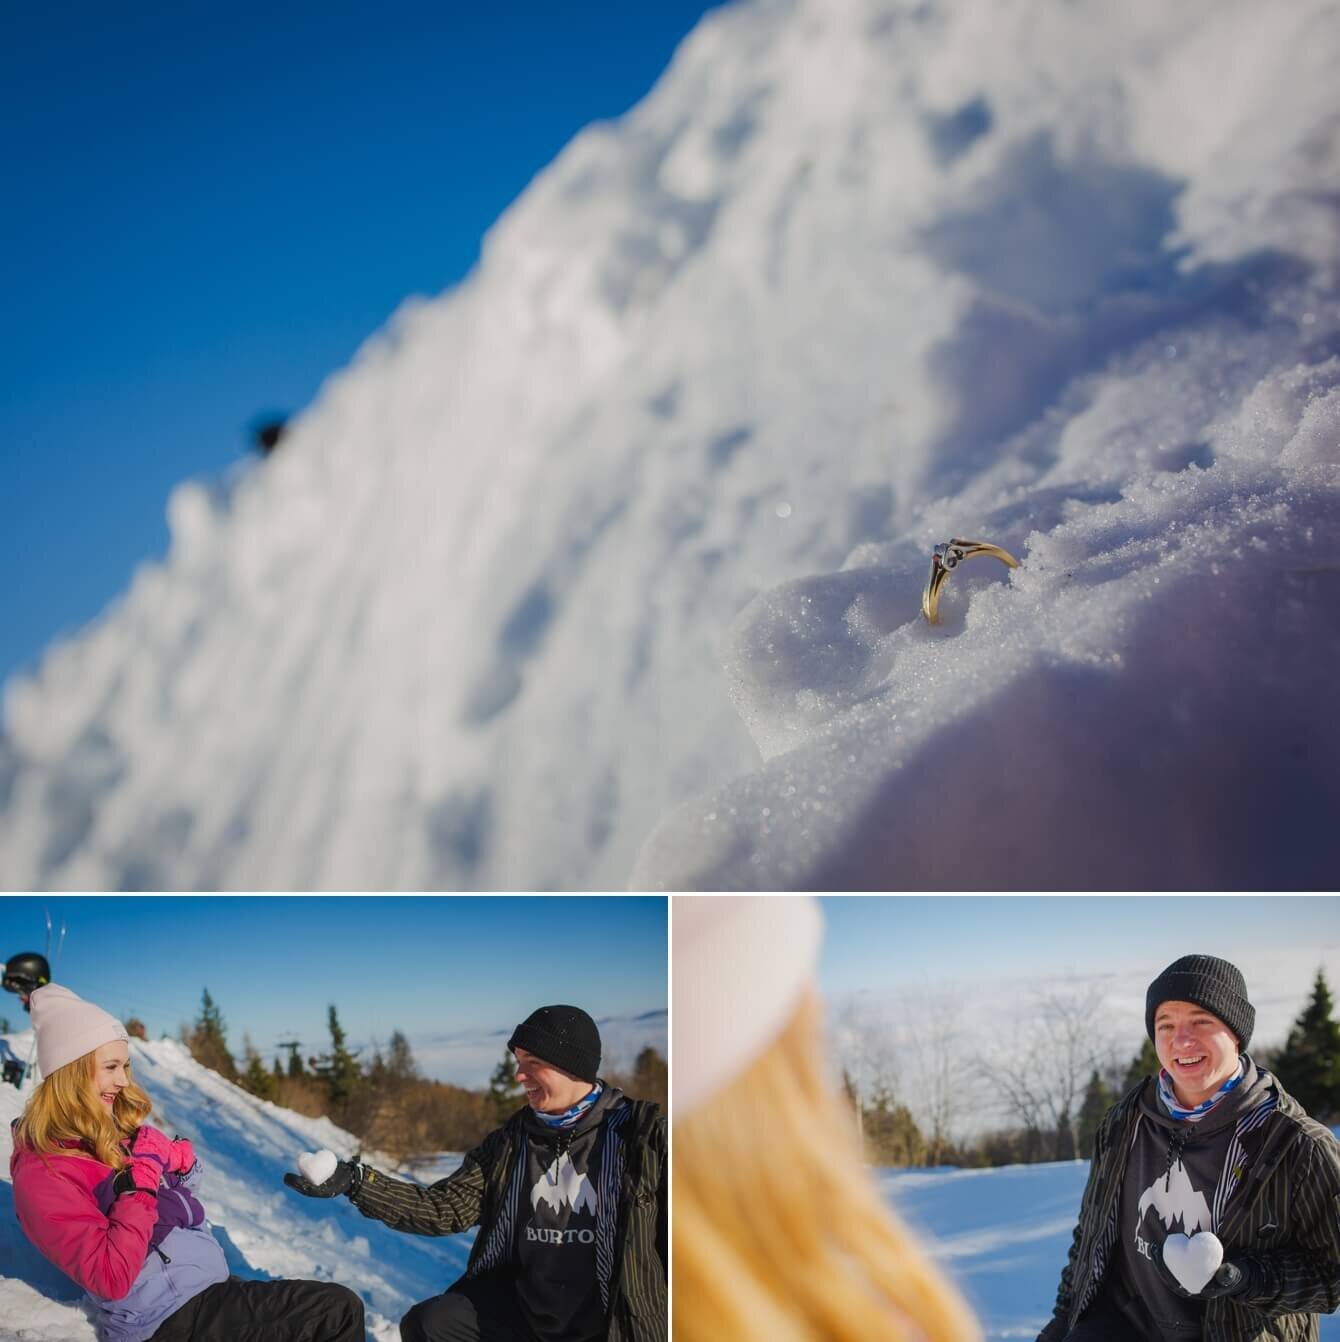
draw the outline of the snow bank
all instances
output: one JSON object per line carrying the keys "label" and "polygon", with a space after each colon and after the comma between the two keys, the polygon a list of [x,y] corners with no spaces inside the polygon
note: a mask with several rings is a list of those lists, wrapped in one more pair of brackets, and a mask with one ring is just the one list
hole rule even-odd
{"label": "snow bank", "polygon": [[[398,1234],[364,1217],[344,1198],[328,1201],[303,1198],[281,1183],[301,1150],[326,1147],[345,1157],[355,1154],[358,1141],[326,1119],[307,1118],[251,1096],[193,1060],[183,1045],[171,1040],[147,1042],[131,1041],[132,1061],[137,1079],[155,1103],[155,1122],[171,1134],[189,1137],[202,1164],[201,1198],[234,1275],[258,1279],[289,1277],[339,1281],[360,1293],[367,1309],[369,1337],[381,1342],[396,1342],[399,1318],[416,1301],[441,1292],[463,1272],[474,1233],[438,1239]],[[63,1342],[93,1342],[93,1328],[80,1303],[83,1292],[32,1248],[17,1225],[9,1176],[10,1122],[21,1113],[25,1097],[10,1086],[0,1086],[0,1320],[0,1340],[59,1338]],[[458,1155],[434,1161],[432,1177],[442,1178],[460,1163]],[[25,1057],[29,1035],[11,1037],[13,1049]],[[387,1158],[367,1153],[384,1168],[395,1168]]]}
{"label": "snow bank", "polygon": [[[103,620],[8,686],[0,751],[0,884],[25,888],[604,888],[660,888],[1314,885],[1336,869],[1337,718],[1325,672],[1340,650],[1340,592],[1334,561],[1340,481],[1340,143],[1332,133],[1340,21],[1328,0],[1051,5],[1047,0],[760,0],[711,12],[640,107],[577,138],[491,231],[477,273],[441,300],[407,306],[325,390],[269,464],[218,490],[186,484],[172,502],[173,548]],[[979,559],[951,580],[936,631],[916,613],[930,546],[956,535],[989,537],[1023,560],[1011,576]]]}

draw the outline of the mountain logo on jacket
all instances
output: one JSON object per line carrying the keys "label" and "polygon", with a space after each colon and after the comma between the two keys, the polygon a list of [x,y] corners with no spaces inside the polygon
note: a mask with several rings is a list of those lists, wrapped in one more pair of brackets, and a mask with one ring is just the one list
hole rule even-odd
{"label": "mountain logo on jacket", "polygon": [[1148,1189],[1141,1195],[1138,1206],[1137,1232],[1151,1206],[1157,1212],[1167,1232],[1171,1233],[1180,1221],[1182,1233],[1188,1235],[1213,1229],[1211,1210],[1204,1195],[1192,1186],[1188,1173],[1179,1158],[1166,1174],[1159,1175]]}
{"label": "mountain logo on jacket", "polygon": [[564,1151],[549,1167],[534,1187],[531,1194],[532,1207],[537,1210],[542,1201],[556,1213],[560,1212],[565,1204],[574,1212],[586,1211],[595,1214],[597,1204],[595,1191],[587,1174],[576,1170],[568,1153]]}

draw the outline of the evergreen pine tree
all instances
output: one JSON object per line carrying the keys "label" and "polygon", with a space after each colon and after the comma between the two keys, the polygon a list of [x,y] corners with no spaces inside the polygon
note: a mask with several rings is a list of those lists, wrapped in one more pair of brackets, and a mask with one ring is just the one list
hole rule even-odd
{"label": "evergreen pine tree", "polygon": [[1114,1098],[1096,1067],[1091,1075],[1080,1111],[1077,1126],[1077,1154],[1084,1159],[1092,1158],[1095,1138],[1102,1119],[1113,1102]]}
{"label": "evergreen pine tree", "polygon": [[881,1086],[869,1104],[862,1109],[862,1129],[867,1157],[873,1164],[911,1167],[925,1164],[926,1141],[909,1109],[898,1102],[887,1086]]}
{"label": "evergreen pine tree", "polygon": [[184,1039],[195,1060],[233,1081],[238,1079],[237,1068],[226,1041],[226,1024],[220,1010],[206,987],[203,991],[201,1013]]}
{"label": "evergreen pine tree", "polygon": [[265,1067],[249,1036],[244,1035],[244,1057],[246,1065],[240,1080],[242,1086],[250,1093],[264,1100],[273,1100],[277,1092],[277,1085],[274,1077]]}
{"label": "evergreen pine tree", "polygon": [[1152,1041],[1146,1037],[1138,1054],[1133,1058],[1124,1078],[1122,1089],[1123,1095],[1145,1078],[1157,1075],[1161,1067]]}
{"label": "evergreen pine tree", "polygon": [[1318,970],[1310,1001],[1295,1023],[1282,1050],[1275,1057],[1273,1070],[1285,1089],[1293,1095],[1312,1117],[1329,1126],[1340,1120],[1340,1023],[1333,1018],[1333,1000],[1323,972]]}
{"label": "evergreen pine tree", "polygon": [[301,1041],[289,1040],[279,1042],[278,1048],[288,1051],[289,1055],[287,1066],[287,1076],[293,1080],[302,1077],[305,1073],[303,1061],[301,1054]]}
{"label": "evergreen pine tree", "polygon": [[407,1038],[401,1031],[395,1030],[391,1035],[384,1064],[387,1076],[393,1084],[403,1085],[421,1078]]}
{"label": "evergreen pine tree", "polygon": [[1074,1127],[1068,1110],[1063,1110],[1058,1122],[1055,1138],[1055,1161],[1067,1161],[1074,1160],[1076,1155],[1076,1139]]}
{"label": "evergreen pine tree", "polygon": [[524,1100],[524,1090],[516,1080],[516,1065],[514,1056],[509,1050],[505,1050],[502,1058],[492,1073],[489,1084],[489,1093],[498,1125],[503,1124]]}
{"label": "evergreen pine tree", "polygon": [[313,1071],[325,1083],[331,1104],[337,1107],[348,1103],[362,1078],[362,1074],[355,1053],[347,1049],[345,1033],[339,1022],[336,1008],[332,1003],[328,1011],[328,1026],[331,1037],[331,1047],[328,1053],[320,1055],[313,1065]]}
{"label": "evergreen pine tree", "polygon": [[664,1109],[668,1102],[668,1067],[665,1060],[653,1046],[646,1046],[640,1051],[635,1060],[631,1093],[632,1097],[656,1102]]}

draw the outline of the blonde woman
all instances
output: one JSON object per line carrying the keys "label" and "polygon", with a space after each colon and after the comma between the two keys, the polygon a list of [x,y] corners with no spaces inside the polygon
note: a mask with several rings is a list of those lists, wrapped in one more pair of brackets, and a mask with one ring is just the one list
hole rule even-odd
{"label": "blonde woman", "polygon": [[676,897],[673,902],[672,1245],[674,1342],[980,1342],[981,1332],[970,1312],[921,1247],[884,1205],[862,1163],[853,1119],[834,1089],[820,1038],[820,1013],[812,982],[821,936],[819,906],[809,897]]}
{"label": "blonde woman", "polygon": [[11,1168],[16,1214],[26,1235],[41,1253],[86,1291],[101,1342],[365,1342],[363,1306],[356,1294],[337,1284],[302,1281],[246,1281],[232,1278],[198,1197],[200,1170],[189,1140],[172,1140],[146,1122],[153,1106],[132,1078],[127,1032],[117,1019],[60,985],[50,983],[32,993],[31,1009],[42,1079],[15,1125]]}

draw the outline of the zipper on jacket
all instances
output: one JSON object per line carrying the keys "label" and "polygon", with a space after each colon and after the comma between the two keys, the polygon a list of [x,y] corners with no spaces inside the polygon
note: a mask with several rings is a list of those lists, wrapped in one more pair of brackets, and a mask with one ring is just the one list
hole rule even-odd
{"label": "zipper on jacket", "polygon": [[171,1263],[171,1258],[158,1246],[152,1246],[165,1265]]}
{"label": "zipper on jacket", "polygon": [[1190,1129],[1174,1130],[1170,1138],[1166,1156],[1165,1177],[1165,1192],[1170,1190],[1170,1182],[1171,1174],[1174,1164],[1181,1161],[1184,1149],[1193,1135]]}

